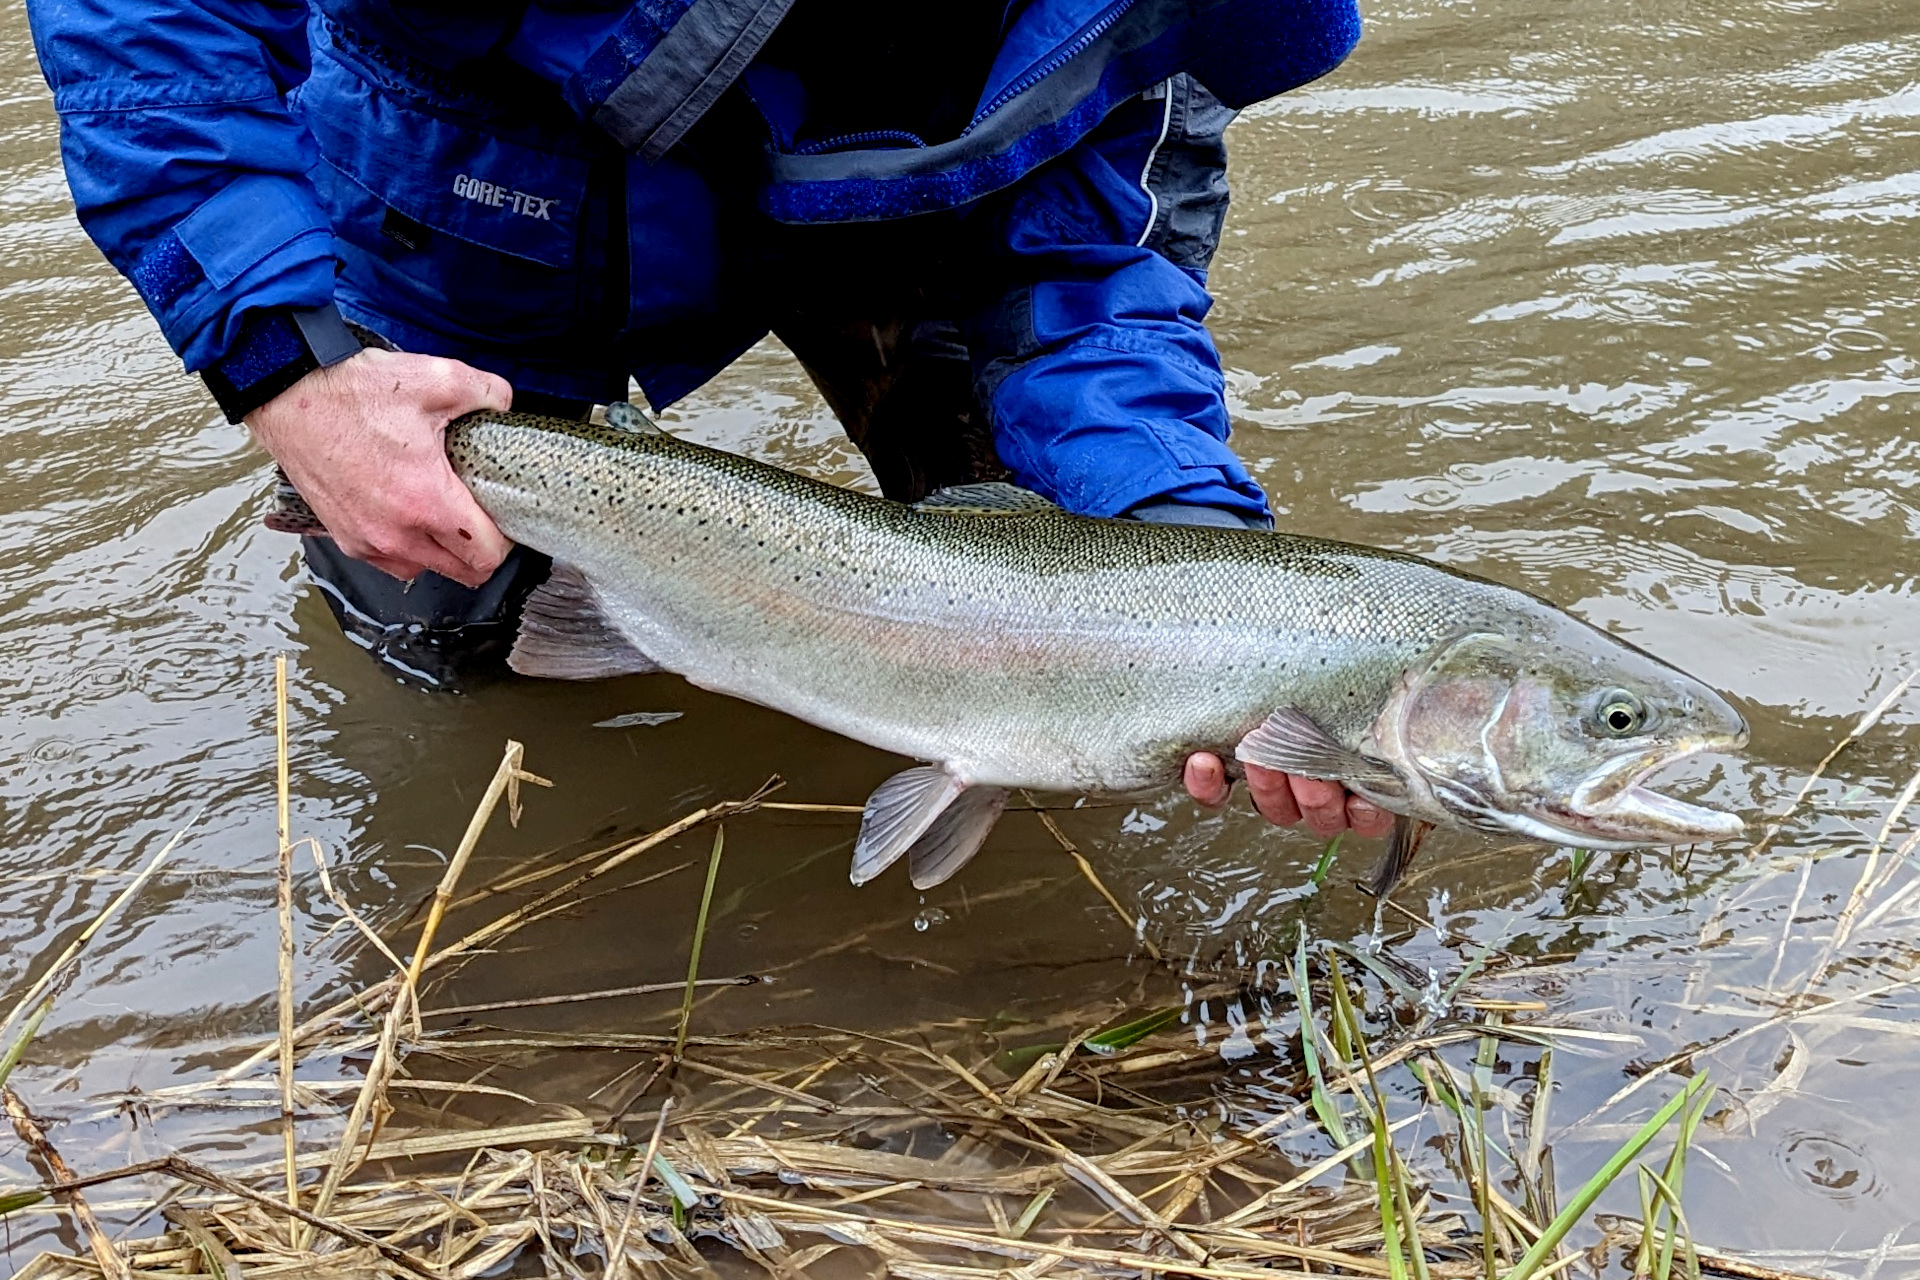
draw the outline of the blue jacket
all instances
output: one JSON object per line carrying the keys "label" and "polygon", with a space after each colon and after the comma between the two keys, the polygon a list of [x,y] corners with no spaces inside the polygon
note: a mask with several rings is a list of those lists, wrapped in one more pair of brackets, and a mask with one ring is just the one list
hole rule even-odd
{"label": "blue jacket", "polygon": [[811,41],[788,34],[819,0],[477,0],[461,7],[387,0],[35,0],[27,2],[37,50],[61,118],[64,161],[82,224],[133,283],[190,370],[214,368],[237,383],[284,356],[275,310],[329,304],[408,349],[461,357],[526,389],[574,399],[623,399],[630,372],[656,406],[686,395],[761,338],[792,299],[778,290],[834,261],[931,298],[961,327],[999,451],[1018,481],[1080,512],[1111,515],[1167,499],[1264,515],[1264,497],[1230,450],[1219,358],[1206,329],[1206,272],[1226,206],[1222,131],[1235,110],[1330,71],[1359,36],[1355,0],[1014,0],[980,15],[943,5],[953,40],[845,41],[847,56],[819,34],[868,10],[815,10]]}

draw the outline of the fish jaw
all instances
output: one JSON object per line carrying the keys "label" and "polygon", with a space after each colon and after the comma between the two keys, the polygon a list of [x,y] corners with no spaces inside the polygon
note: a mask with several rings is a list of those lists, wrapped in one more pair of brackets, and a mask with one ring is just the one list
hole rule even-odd
{"label": "fish jaw", "polygon": [[1696,740],[1660,748],[1614,762],[1574,790],[1565,804],[1544,800],[1528,804],[1512,816],[1514,829],[1543,839],[1595,849],[1610,850],[1717,842],[1741,837],[1745,829],[1744,820],[1736,814],[1683,801],[1644,785],[1646,778],[1703,751],[1732,751],[1745,744],[1746,734],[1735,737]]}

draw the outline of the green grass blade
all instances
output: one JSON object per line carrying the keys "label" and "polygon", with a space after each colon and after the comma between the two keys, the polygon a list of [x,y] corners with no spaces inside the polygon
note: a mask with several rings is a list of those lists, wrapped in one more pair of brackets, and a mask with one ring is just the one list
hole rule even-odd
{"label": "green grass blade", "polygon": [[1643,1168],[1641,1172],[1657,1186],[1672,1225],[1666,1229],[1661,1246],[1660,1258],[1655,1274],[1658,1280],[1670,1280],[1673,1255],[1676,1235],[1684,1235],[1690,1277],[1697,1279],[1700,1273],[1700,1266],[1690,1227],[1680,1205],[1678,1188],[1670,1186],[1661,1176],[1650,1169]]}
{"label": "green grass blade", "polygon": [[1384,1246],[1391,1280],[1408,1280],[1408,1272],[1396,1207],[1396,1199],[1391,1184],[1392,1172],[1391,1151],[1384,1124],[1376,1112],[1369,1110],[1373,1131],[1373,1160],[1375,1185]]}
{"label": "green grass blade", "polygon": [[1012,1239],[1021,1239],[1034,1224],[1054,1193],[1054,1188],[1046,1187],[1035,1193],[1012,1226],[1009,1234]]}
{"label": "green grass blade", "polygon": [[[1683,1109],[1676,1143],[1662,1174],[1654,1175],[1648,1170],[1667,1197],[1668,1222],[1681,1222],[1681,1201],[1687,1157],[1697,1126],[1703,1118],[1710,1098],[1701,1098],[1696,1105]],[[1672,1272],[1674,1237],[1668,1234],[1654,1271],[1661,1280],[1669,1280]]]}
{"label": "green grass blade", "polygon": [[0,1218],[16,1211],[44,1201],[47,1197],[47,1193],[36,1191],[0,1194]]}
{"label": "green grass blade", "polygon": [[1480,946],[1475,953],[1442,991],[1439,1000],[1439,1008],[1444,1009],[1450,1008],[1463,986],[1482,970],[1494,953],[1494,943],[1488,942]]}
{"label": "green grass blade", "polygon": [[0,1058],[0,1086],[4,1086],[45,1019],[53,1007],[54,997],[50,994],[36,1009],[23,1025],[13,1041]]}
{"label": "green grass blade", "polygon": [[1483,1273],[1487,1280],[1497,1280],[1497,1265],[1491,1190],[1491,1177],[1488,1161],[1485,1096],[1476,1079],[1471,1079],[1472,1089],[1473,1129],[1476,1137],[1478,1177],[1474,1185],[1476,1196],[1476,1207],[1481,1219]]}
{"label": "green grass blade", "polygon": [[1636,1249],[1632,1275],[1637,1278],[1646,1277],[1652,1274],[1654,1244],[1658,1231],[1660,1208],[1655,1199],[1649,1170],[1643,1166],[1636,1171],[1641,1213],[1641,1238]]}
{"label": "green grass blade", "polygon": [[684,994],[677,1027],[673,1055],[676,1062],[681,1058],[688,1035],[699,967],[713,894],[724,847],[724,824],[716,829],[705,882],[693,934]]}
{"label": "green grass blade", "polygon": [[663,1153],[655,1153],[653,1170],[667,1186],[676,1205],[683,1209],[692,1209],[700,1204],[700,1194],[667,1160]]}
{"label": "green grass blade", "polygon": [[1655,1113],[1637,1133],[1617,1150],[1605,1163],[1574,1195],[1507,1275],[1506,1280],[1529,1280],[1599,1197],[1638,1157],[1671,1120],[1693,1101],[1708,1084],[1708,1076],[1703,1073],[1690,1081],[1683,1090]]}
{"label": "green grass blade", "polygon": [[1374,974],[1384,985],[1412,1007],[1417,1008],[1422,1005],[1422,992],[1378,959],[1357,948],[1340,944],[1328,944],[1331,948],[1345,955]]}
{"label": "green grass blade", "polygon": [[1082,1043],[1083,1048],[1094,1054],[1109,1055],[1116,1053],[1177,1022],[1184,1012],[1183,1008],[1175,1006],[1162,1009],[1087,1037]]}
{"label": "green grass blade", "polygon": [[[1079,1050],[1100,1055],[1111,1055],[1124,1050],[1153,1034],[1178,1022],[1184,1012],[1183,1008],[1174,1005],[1102,1030],[1081,1040]],[[1046,1054],[1063,1052],[1066,1042],[1054,1041],[1007,1049],[995,1055],[994,1062],[998,1068],[1012,1075],[1017,1075]]]}
{"label": "green grass blade", "polygon": [[1325,847],[1309,876],[1308,883],[1316,890],[1322,887],[1332,869],[1340,846],[1346,833],[1342,831],[1335,834]]}
{"label": "green grass blade", "polygon": [[1392,1181],[1398,1201],[1399,1215],[1404,1228],[1408,1255],[1414,1280],[1430,1280],[1429,1270],[1419,1233],[1419,1218],[1412,1202],[1412,1174],[1398,1154],[1390,1146],[1389,1155],[1393,1165]]}
{"label": "green grass blade", "polygon": [[[1359,1098],[1371,1130],[1373,1171],[1378,1207],[1391,1280],[1407,1280],[1409,1269],[1405,1249],[1410,1231],[1417,1251],[1417,1224],[1411,1220],[1410,1206],[1401,1177],[1404,1171],[1393,1150],[1384,1097],[1366,1051],[1362,1026],[1337,957],[1329,954],[1330,1029],[1341,1031],[1345,1040],[1354,1046],[1354,1057],[1364,1072],[1369,1095]],[[1425,1280],[1424,1256],[1415,1265],[1420,1280]]]}
{"label": "green grass blade", "polygon": [[1313,1111],[1337,1149],[1351,1145],[1353,1139],[1337,1103],[1327,1090],[1316,1044],[1317,1033],[1306,966],[1305,936],[1300,939],[1290,974],[1300,1012],[1302,1056],[1310,1087],[1310,1100]]}

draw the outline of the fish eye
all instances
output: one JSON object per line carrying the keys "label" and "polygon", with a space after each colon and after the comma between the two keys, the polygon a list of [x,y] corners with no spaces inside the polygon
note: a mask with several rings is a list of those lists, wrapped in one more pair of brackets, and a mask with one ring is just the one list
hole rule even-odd
{"label": "fish eye", "polygon": [[1617,737],[1630,736],[1645,727],[1648,718],[1645,706],[1639,698],[1628,690],[1614,689],[1606,692],[1599,698],[1595,714],[1596,727],[1606,736]]}

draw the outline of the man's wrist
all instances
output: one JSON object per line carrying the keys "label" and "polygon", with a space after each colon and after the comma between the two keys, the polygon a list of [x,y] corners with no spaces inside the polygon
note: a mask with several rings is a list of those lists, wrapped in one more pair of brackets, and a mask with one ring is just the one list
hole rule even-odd
{"label": "man's wrist", "polygon": [[279,307],[250,311],[243,317],[239,339],[222,358],[201,372],[204,381],[230,423],[240,423],[250,412],[276,397],[310,372],[337,364],[360,352],[362,346],[332,303],[314,308]]}

